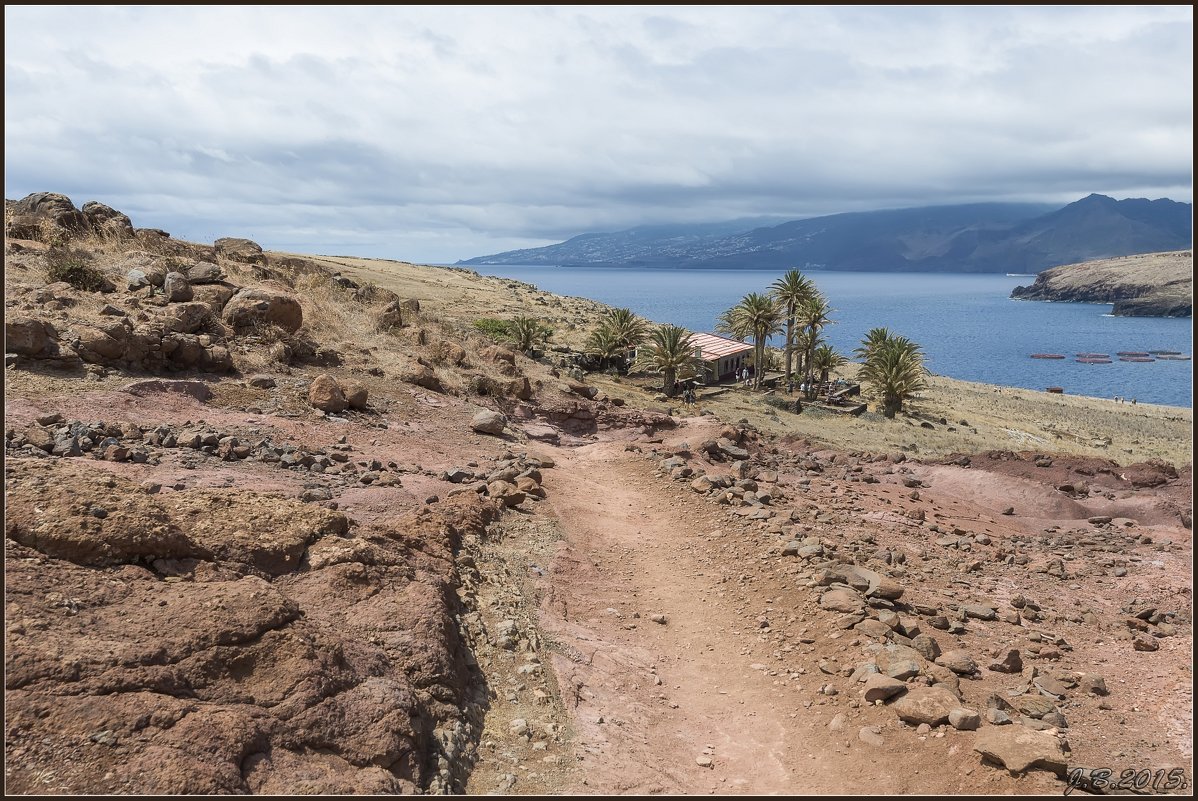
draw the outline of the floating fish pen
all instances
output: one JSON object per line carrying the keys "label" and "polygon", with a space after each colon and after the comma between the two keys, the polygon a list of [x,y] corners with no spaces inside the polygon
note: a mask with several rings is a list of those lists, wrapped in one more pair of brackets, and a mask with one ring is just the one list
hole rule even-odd
{"label": "floating fish pen", "polygon": [[1160,356],[1178,356],[1183,355],[1181,352],[1168,350],[1152,350],[1147,352],[1151,355]]}
{"label": "floating fish pen", "polygon": [[1066,359],[1065,355],[1061,354],[1037,353],[1035,354],[1031,354],[1030,358],[1037,359]]}
{"label": "floating fish pen", "polygon": [[1113,361],[1109,358],[1077,358],[1075,362],[1086,364],[1111,364]]}
{"label": "floating fish pen", "polygon": [[1159,354],[1156,359],[1163,360],[1190,361],[1191,357],[1187,355],[1177,354]]}
{"label": "floating fish pen", "polygon": [[1111,355],[1103,353],[1078,353],[1074,355],[1079,359],[1083,358],[1092,359],[1109,359]]}
{"label": "floating fish pen", "polygon": [[1122,356],[1118,359],[1122,362],[1128,362],[1141,363],[1154,362],[1155,358],[1144,356]]}
{"label": "floating fish pen", "polygon": [[1123,357],[1149,357],[1150,354],[1147,352],[1133,352],[1126,351],[1122,352],[1117,352],[1116,356]]}

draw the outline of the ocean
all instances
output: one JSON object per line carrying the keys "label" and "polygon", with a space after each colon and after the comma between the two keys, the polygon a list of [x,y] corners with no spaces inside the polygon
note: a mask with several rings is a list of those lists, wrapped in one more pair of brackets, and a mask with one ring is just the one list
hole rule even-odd
{"label": "ocean", "polygon": [[[1175,351],[1192,356],[1192,319],[1113,317],[1110,304],[1052,303],[1009,299],[1013,287],[1033,283],[1034,276],[921,273],[861,273],[806,271],[829,301],[835,322],[823,332],[828,342],[849,358],[869,328],[883,326],[922,345],[930,371],[947,377],[1038,390],[1058,385],[1068,394],[1110,398],[1120,396],[1140,402],[1192,407],[1192,361],[1121,362],[1118,351]],[[713,332],[717,316],[749,292],[764,292],[781,273],[777,271],[656,269],[483,265],[470,267],[484,274],[521,280],[556,294],[583,297],[630,309],[649,320],[678,324],[694,331]],[[1111,364],[1076,363],[1077,353],[1109,353]],[[1065,354],[1065,360],[1029,359],[1032,353]]]}

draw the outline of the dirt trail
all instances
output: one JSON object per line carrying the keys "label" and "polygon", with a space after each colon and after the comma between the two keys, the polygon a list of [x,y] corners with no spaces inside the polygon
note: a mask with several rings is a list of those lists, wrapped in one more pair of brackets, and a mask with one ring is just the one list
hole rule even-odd
{"label": "dirt trail", "polygon": [[[603,793],[658,792],[816,793],[865,791],[878,786],[876,773],[868,783],[853,777],[853,759],[804,725],[811,713],[782,696],[784,689],[752,665],[748,628],[760,625],[737,612],[719,574],[697,556],[707,535],[722,523],[706,504],[684,504],[653,479],[650,465],[623,452],[622,443],[604,443],[561,453],[559,465],[545,485],[566,537],[552,567],[542,622],[559,647],[554,662],[567,704],[575,703],[576,735],[585,787],[573,789]],[[649,619],[658,613],[667,616],[664,626]]]}

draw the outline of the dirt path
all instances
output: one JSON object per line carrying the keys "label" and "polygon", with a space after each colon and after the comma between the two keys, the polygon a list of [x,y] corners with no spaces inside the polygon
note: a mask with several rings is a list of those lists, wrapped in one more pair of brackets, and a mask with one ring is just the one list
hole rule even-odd
{"label": "dirt path", "polygon": [[[602,793],[659,792],[811,793],[864,791],[877,785],[878,775],[866,784],[853,776],[852,759],[810,729],[811,714],[763,670],[766,657],[754,654],[758,610],[737,609],[724,577],[699,555],[722,522],[706,503],[685,503],[652,478],[652,467],[624,452],[621,444],[607,443],[565,452],[546,484],[551,504],[565,531],[565,542],[551,566],[551,590],[543,610],[543,624],[560,648],[553,661],[567,704],[573,703],[584,787],[573,789]],[[665,614],[667,624],[653,623],[651,615]]]}

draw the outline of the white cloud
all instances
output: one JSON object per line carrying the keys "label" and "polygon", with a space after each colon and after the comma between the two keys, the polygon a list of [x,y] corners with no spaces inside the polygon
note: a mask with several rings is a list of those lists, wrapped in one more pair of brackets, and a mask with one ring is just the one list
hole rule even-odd
{"label": "white cloud", "polygon": [[1192,7],[799,7],[671,8],[345,7],[5,7],[5,191],[7,198],[45,190],[106,202],[131,214],[136,223],[208,239],[223,235],[253,236],[266,246],[444,261],[648,222],[715,220],[770,214],[801,216],[872,208],[983,200],[1072,200],[1092,192],[1192,200]]}

